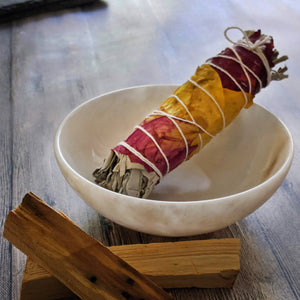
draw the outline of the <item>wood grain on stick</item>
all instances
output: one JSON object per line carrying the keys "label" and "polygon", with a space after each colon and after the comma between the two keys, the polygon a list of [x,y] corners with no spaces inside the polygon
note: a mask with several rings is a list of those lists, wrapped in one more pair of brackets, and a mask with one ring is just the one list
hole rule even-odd
{"label": "wood grain on stick", "polygon": [[114,254],[99,242],[84,232],[67,218],[54,210],[44,202],[32,193],[28,193],[24,198],[20,206],[9,213],[4,226],[4,237],[27,255],[31,257],[44,268],[58,279],[78,296],[83,299],[150,299],[172,299],[172,297],[147,277],[141,274],[123,260]]}
{"label": "wood grain on stick", "polygon": [[[110,250],[135,268],[144,275],[146,275],[163,288],[179,288],[188,287],[211,288],[228,288],[232,287],[240,268],[240,239],[227,238],[227,239],[200,240],[162,243],[139,244],[116,246],[109,247]],[[41,297],[46,300],[55,299],[62,299],[68,296],[72,296],[72,292],[64,286],[55,278],[31,259],[32,258],[28,258],[24,274],[22,286],[21,300],[39,300]]]}

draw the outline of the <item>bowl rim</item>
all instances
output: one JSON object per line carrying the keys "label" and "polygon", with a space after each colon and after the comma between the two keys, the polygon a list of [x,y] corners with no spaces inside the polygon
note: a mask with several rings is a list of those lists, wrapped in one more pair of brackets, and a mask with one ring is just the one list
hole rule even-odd
{"label": "bowl rim", "polygon": [[292,163],[294,155],[294,144],[292,135],[283,121],[263,106],[256,103],[252,104],[261,108],[273,116],[281,125],[285,131],[288,137],[290,150],[284,162],[274,174],[259,184],[255,186],[240,192],[225,196],[216,198],[197,200],[182,201],[178,200],[160,200],[148,198],[140,198],[122,194],[109,190],[98,185],[80,174],[67,162],[62,153],[60,145],[60,141],[61,133],[65,125],[72,116],[84,106],[89,104],[111,94],[122,92],[128,90],[143,88],[173,87],[175,88],[179,86],[178,84],[149,84],[147,85],[138,85],[119,89],[107,92],[94,97],[86,101],[75,107],[72,111],[68,113],[60,124],[56,132],[54,140],[54,149],[56,160],[61,162],[75,175],[88,184],[107,193],[111,193],[114,195],[120,195],[130,200],[134,200],[149,202],[153,202],[159,204],[170,204],[183,205],[194,204],[199,202],[203,203],[219,201],[225,201],[237,197],[241,197],[255,190],[257,190],[267,185],[274,180],[286,169],[288,171]]}

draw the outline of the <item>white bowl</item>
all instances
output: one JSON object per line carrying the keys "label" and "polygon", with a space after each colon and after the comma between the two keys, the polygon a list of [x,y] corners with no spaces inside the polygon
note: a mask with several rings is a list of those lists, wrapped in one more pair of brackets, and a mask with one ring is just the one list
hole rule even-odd
{"label": "white bowl", "polygon": [[155,109],[176,89],[175,85],[156,85],[130,88],[109,93],[98,97],[84,103],[71,112],[60,125],[55,138],[55,154],[62,173],[75,191],[92,207],[104,216],[117,223],[131,229],[151,234],[167,236],[186,236],[211,232],[225,227],[247,216],[263,204],[279,187],[287,174],[293,160],[293,143],[291,135],[285,125],[272,114],[257,104],[248,109],[243,110],[237,118],[202,150],[189,161],[184,163],[165,177],[152,193],[149,200],[122,195],[99,186],[93,182],[92,173],[108,155],[111,148],[124,139],[132,132],[133,127],[143,120],[145,115]]}

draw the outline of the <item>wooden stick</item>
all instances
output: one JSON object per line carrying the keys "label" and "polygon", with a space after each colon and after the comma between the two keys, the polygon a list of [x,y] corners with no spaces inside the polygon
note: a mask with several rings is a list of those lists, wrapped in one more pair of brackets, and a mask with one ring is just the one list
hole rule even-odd
{"label": "wooden stick", "polygon": [[137,271],[127,263],[71,222],[65,217],[58,213],[31,192],[25,196],[21,205],[16,209],[10,212],[6,220],[4,228],[4,237],[27,255],[31,257],[39,264],[59,280],[73,292],[82,299],[92,300],[101,299],[172,299],[172,297],[148,278]]}
{"label": "wooden stick", "polygon": [[[163,288],[178,288],[187,287],[210,288],[228,288],[232,287],[240,268],[240,239],[215,239],[213,240],[204,240],[186,241],[171,243],[160,243],[129,245],[115,246],[108,248],[114,253],[123,259],[134,267],[140,272],[146,275]],[[57,280],[31,259],[28,257],[22,284],[21,300],[33,300],[44,299],[48,300],[57,299],[61,299],[72,296],[72,292],[66,288]]]}
{"label": "wooden stick", "polygon": [[43,268],[28,257],[23,277],[21,293],[20,300],[53,300],[66,299],[71,300],[80,299],[68,288],[62,283]]}
{"label": "wooden stick", "polygon": [[167,288],[199,287],[203,288],[232,287],[240,268],[240,239],[212,239],[210,240],[201,240],[177,242],[161,243],[144,244],[120,246],[115,246],[108,248],[114,253],[133,266],[142,273],[150,278],[162,287]]}

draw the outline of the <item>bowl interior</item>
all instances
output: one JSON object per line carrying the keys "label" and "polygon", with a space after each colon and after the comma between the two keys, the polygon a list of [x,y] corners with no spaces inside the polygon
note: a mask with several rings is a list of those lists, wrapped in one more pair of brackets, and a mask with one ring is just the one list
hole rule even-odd
{"label": "bowl interior", "polygon": [[[279,171],[292,150],[292,146],[289,134],[285,127],[275,116],[259,105],[254,104],[251,108],[243,110],[233,123],[216,136],[210,143],[189,161],[184,163],[167,175],[155,189],[151,195],[150,199],[170,201],[189,201],[218,198],[238,193],[252,188],[262,183]],[[93,182],[92,172],[101,165],[103,161],[108,155],[111,148],[124,139],[132,132],[134,126],[141,122],[148,113],[155,109],[175,90],[177,86],[148,86],[144,87],[131,88],[104,95],[84,103],[72,112],[65,120],[61,127],[59,139],[59,144],[62,154],[69,165],[82,176]]]}

